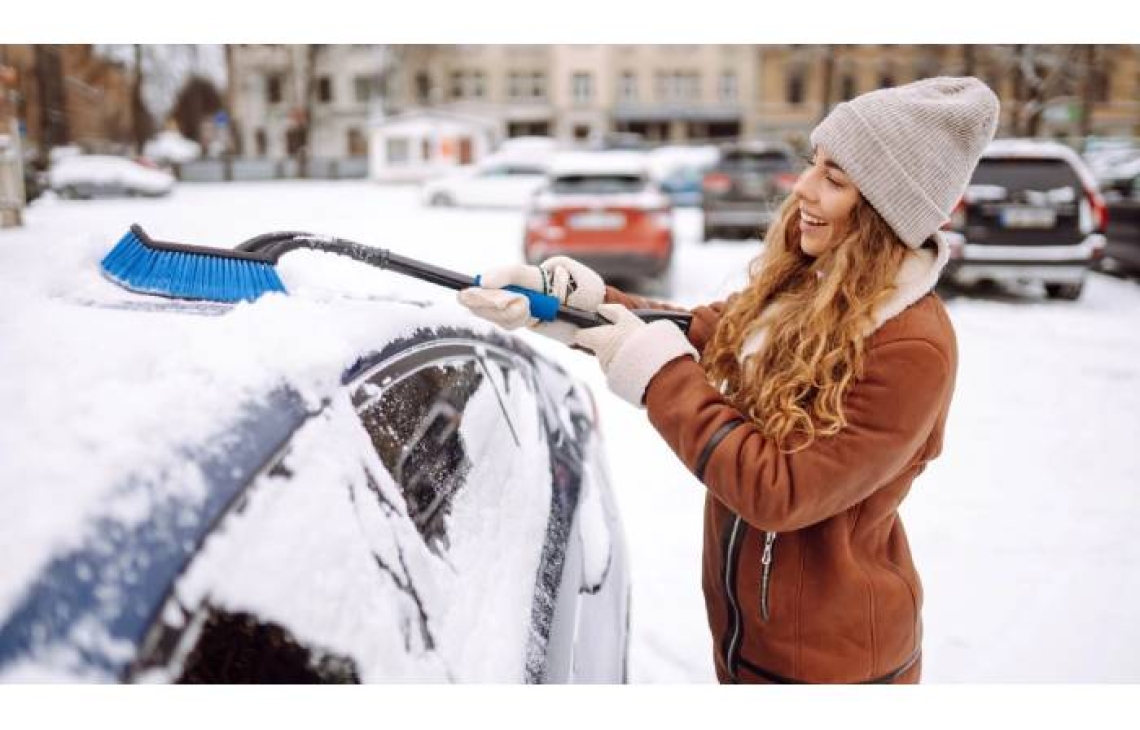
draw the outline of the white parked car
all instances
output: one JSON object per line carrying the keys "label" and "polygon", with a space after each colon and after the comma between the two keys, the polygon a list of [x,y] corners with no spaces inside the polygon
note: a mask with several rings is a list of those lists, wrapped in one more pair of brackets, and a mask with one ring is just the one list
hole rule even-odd
{"label": "white parked car", "polygon": [[1105,202],[1087,165],[1073,150],[1056,142],[1004,138],[991,143],[984,152],[964,196],[952,214],[950,223],[951,257],[944,276],[948,280],[965,286],[988,281],[1015,282],[1041,282],[1050,298],[1074,300],[1080,297],[1088,269],[1104,255],[1107,214]]}
{"label": "white parked car", "polygon": [[193,140],[183,137],[177,130],[163,130],[145,144],[143,152],[146,157],[160,165],[173,164],[183,164],[198,159],[202,153],[201,145]]}
{"label": "white parked car", "polygon": [[48,174],[49,185],[56,193],[65,198],[81,198],[127,196],[160,196],[168,194],[174,186],[175,178],[168,172],[141,164],[126,158],[107,155],[78,155],[64,158],[53,164]]}
{"label": "white parked car", "polygon": [[465,166],[446,176],[426,182],[422,189],[422,199],[425,204],[435,206],[490,207],[524,208],[546,179],[546,166],[540,161],[493,157],[474,165]]}

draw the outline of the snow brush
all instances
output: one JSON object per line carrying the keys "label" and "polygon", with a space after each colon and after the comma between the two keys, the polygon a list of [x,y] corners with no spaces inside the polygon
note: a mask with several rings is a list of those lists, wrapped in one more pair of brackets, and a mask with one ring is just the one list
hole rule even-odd
{"label": "snow brush", "polygon": [[[296,249],[308,249],[338,254],[362,263],[456,290],[479,286],[480,278],[454,272],[381,249],[334,237],[294,231],[266,233],[245,241],[232,250],[153,240],[138,224],[132,224],[129,230],[102,260],[101,267],[107,277],[121,287],[136,292],[180,299],[232,302],[251,300],[270,292],[288,293],[275,268],[281,256]],[[556,297],[518,286],[507,286],[508,290],[527,296],[532,316],[543,321],[562,320],[583,327],[611,324],[598,314],[562,305]],[[645,321],[669,319],[686,333],[692,317],[688,313],[662,310],[632,310]]]}

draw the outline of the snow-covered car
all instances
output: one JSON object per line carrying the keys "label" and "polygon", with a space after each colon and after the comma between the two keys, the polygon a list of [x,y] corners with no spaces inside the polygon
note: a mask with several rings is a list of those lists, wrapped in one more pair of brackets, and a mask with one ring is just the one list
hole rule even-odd
{"label": "snow-covered car", "polygon": [[1002,139],[991,142],[985,149],[964,196],[953,212],[947,229],[962,238],[953,248],[943,278],[956,284],[971,285],[981,282],[1041,282],[1049,297],[1071,300],[1079,299],[1088,270],[1103,256],[1108,215],[1105,202],[1088,167],[1071,148],[1056,142],[1020,139]]}
{"label": "snow-covered car", "polygon": [[143,154],[149,159],[160,165],[179,164],[185,164],[201,157],[202,151],[201,145],[196,141],[185,138],[176,130],[167,129],[161,131],[144,145]]}
{"label": "snow-covered car", "polygon": [[674,251],[671,201],[652,181],[644,153],[625,151],[563,152],[554,158],[547,183],[535,197],[527,213],[523,249],[526,262],[536,263],[554,255],[570,256],[592,267],[607,279],[656,289],[658,294],[667,295]]}
{"label": "snow-covered car", "polygon": [[162,196],[170,193],[175,183],[174,177],[168,172],[148,166],[127,158],[108,155],[78,155],[65,157],[52,165],[48,173],[48,181],[51,189],[64,198],[81,198],[131,196]]}
{"label": "snow-covered car", "polygon": [[433,206],[524,208],[545,180],[546,170],[541,161],[523,156],[491,157],[474,165],[463,166],[444,176],[425,182],[421,189],[421,202]]}
{"label": "snow-covered car", "polygon": [[[46,321],[5,324],[5,410],[0,487],[0,682],[81,681],[170,682],[622,682],[626,675],[629,588],[624,536],[610,488],[592,396],[584,385],[519,339],[477,320],[458,307],[366,297],[313,299],[294,292],[235,306],[177,302],[127,294],[96,297],[72,290],[36,309]],[[69,373],[37,365],[49,347]],[[54,333],[48,346],[40,326]]]}

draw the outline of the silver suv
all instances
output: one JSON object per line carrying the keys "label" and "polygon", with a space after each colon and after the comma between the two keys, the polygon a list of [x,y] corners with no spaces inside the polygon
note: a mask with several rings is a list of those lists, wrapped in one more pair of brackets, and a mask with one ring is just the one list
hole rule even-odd
{"label": "silver suv", "polygon": [[992,142],[985,151],[964,196],[953,213],[948,229],[961,235],[948,237],[954,242],[945,278],[955,284],[970,285],[982,282],[1042,282],[1049,298],[1076,300],[1081,294],[1088,269],[1104,254],[1107,211],[1092,174],[1076,152],[1058,143],[1037,140],[1005,139]]}

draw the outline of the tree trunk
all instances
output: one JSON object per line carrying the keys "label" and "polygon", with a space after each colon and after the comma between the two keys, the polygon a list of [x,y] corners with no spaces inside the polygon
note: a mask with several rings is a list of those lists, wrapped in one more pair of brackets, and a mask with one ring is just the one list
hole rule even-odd
{"label": "tree trunk", "polygon": [[146,124],[144,118],[146,113],[142,98],[143,73],[142,58],[142,45],[136,43],[133,47],[134,51],[134,75],[131,93],[132,125],[132,133],[136,154],[141,154],[146,140]]}
{"label": "tree trunk", "polygon": [[1088,44],[1083,49],[1083,67],[1081,75],[1081,96],[1079,134],[1085,140],[1091,133],[1091,122],[1093,106],[1095,102],[1094,87],[1096,80],[1096,45]]}
{"label": "tree trunk", "polygon": [[834,47],[825,45],[821,47],[823,53],[821,103],[821,110],[818,121],[822,121],[830,111],[831,107],[832,89],[835,66]]}

